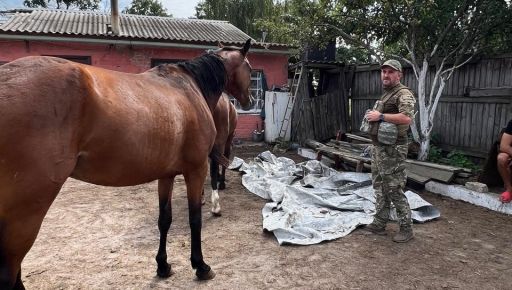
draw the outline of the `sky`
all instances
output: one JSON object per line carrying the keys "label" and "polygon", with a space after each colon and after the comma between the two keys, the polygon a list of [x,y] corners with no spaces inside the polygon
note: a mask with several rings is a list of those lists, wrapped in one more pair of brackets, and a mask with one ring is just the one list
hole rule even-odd
{"label": "sky", "polygon": [[[172,14],[176,18],[187,18],[195,16],[195,7],[200,0],[160,0],[165,8],[167,9],[167,12]],[[7,9],[24,7],[23,4],[23,0],[0,0],[0,11]],[[120,11],[130,4],[131,0],[118,0],[120,4]],[[110,0],[102,0],[102,4],[106,4],[108,8],[110,5]]]}

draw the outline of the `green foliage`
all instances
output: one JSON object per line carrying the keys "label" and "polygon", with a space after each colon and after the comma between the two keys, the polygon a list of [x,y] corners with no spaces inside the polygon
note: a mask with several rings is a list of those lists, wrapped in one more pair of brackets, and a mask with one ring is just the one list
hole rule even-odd
{"label": "green foliage", "polygon": [[428,161],[436,163],[439,163],[442,159],[442,150],[439,148],[435,146],[430,146],[428,157]]}
{"label": "green foliage", "polygon": [[252,37],[259,40],[262,36],[262,30],[254,24],[257,19],[263,19],[269,17],[278,12],[273,10],[274,5],[272,0],[202,0],[196,7],[196,17],[199,19],[203,19],[224,20],[228,21]]}
{"label": "green foliage", "polygon": [[468,157],[461,152],[456,150],[454,150],[447,154],[447,157],[449,161],[449,165],[466,168],[473,169],[479,168],[472,161],[468,159]]}
{"label": "green foliage", "polygon": [[48,0],[24,0],[23,5],[27,7],[34,8],[45,8],[68,9],[91,10],[96,10],[99,8],[99,4],[102,0],[54,0],[56,1]]}
{"label": "green foliage", "polygon": [[[320,46],[337,37],[340,48],[338,52],[343,54],[338,59],[368,62],[368,55],[358,50],[372,46],[374,55],[383,53],[412,57],[410,51],[414,51],[414,57],[420,60],[450,55],[449,61],[454,61],[470,53],[478,51],[488,52],[504,52],[512,50],[512,5],[505,0],[459,0],[447,1],[443,0],[421,1],[399,0],[394,1],[352,0],[289,0],[274,2],[271,13],[263,13],[261,17],[255,17],[253,22],[259,30],[264,29],[269,32],[268,40],[304,46],[307,44]],[[204,0],[229,2],[234,0]],[[432,55],[435,46],[437,50]]]}
{"label": "green foliage", "polygon": [[123,13],[127,14],[131,14],[151,16],[164,16],[172,17],[172,15],[167,13],[167,10],[163,6],[161,2],[157,0],[132,0],[129,6],[124,9]]}
{"label": "green foliage", "polygon": [[466,155],[459,151],[454,150],[446,154],[446,157],[443,157],[443,153],[441,148],[434,146],[430,146],[428,158],[429,163],[430,162],[449,165],[457,167],[461,167],[466,168],[473,170],[479,170],[479,166],[470,160]]}

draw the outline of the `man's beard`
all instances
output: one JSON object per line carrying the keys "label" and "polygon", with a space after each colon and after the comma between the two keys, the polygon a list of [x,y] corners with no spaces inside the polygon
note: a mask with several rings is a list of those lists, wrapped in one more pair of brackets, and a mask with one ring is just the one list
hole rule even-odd
{"label": "man's beard", "polygon": [[390,80],[385,80],[387,81],[387,85],[383,80],[382,83],[384,88],[390,88],[395,86],[398,82],[393,82]]}

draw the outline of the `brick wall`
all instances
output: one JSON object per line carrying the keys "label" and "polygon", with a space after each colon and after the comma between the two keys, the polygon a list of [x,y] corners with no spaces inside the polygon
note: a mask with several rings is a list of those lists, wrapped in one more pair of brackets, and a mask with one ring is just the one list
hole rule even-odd
{"label": "brick wall", "polygon": [[239,114],[238,119],[237,126],[235,132],[235,138],[246,140],[251,140],[253,131],[257,129],[262,130],[262,120],[259,114]]}

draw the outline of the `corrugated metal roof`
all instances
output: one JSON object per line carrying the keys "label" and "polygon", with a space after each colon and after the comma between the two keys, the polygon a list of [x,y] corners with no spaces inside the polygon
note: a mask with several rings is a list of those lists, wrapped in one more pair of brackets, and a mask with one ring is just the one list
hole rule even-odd
{"label": "corrugated metal roof", "polygon": [[[0,14],[0,32],[17,32],[35,34],[115,37],[125,38],[187,42],[220,42],[242,44],[251,37],[227,21],[188,19],[181,19],[165,17],[120,14],[120,33],[117,37],[109,33],[110,14],[90,11],[74,11],[50,9],[17,9],[4,12]],[[272,44],[280,47],[286,45]]]}

